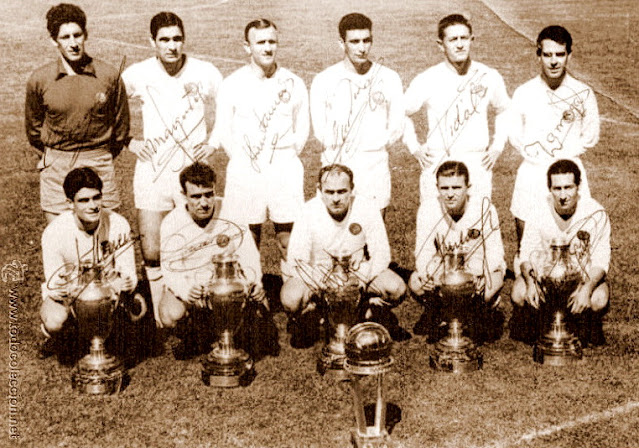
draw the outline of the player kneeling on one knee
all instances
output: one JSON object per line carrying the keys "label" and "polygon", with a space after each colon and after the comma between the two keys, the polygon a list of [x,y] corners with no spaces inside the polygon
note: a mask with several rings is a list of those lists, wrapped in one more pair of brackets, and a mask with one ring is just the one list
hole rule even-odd
{"label": "player kneeling on one knee", "polygon": [[367,303],[373,307],[392,307],[401,303],[407,289],[402,279],[388,268],[390,260],[390,248],[383,219],[378,206],[365,198],[353,194],[353,171],[342,165],[335,164],[322,167],[319,175],[317,196],[306,203],[293,227],[288,248],[288,260],[292,277],[286,280],[281,291],[281,300],[284,307],[289,313],[303,313],[314,307],[312,297],[327,288],[326,276],[333,269],[335,257],[350,256],[349,270],[359,281],[362,288],[371,296]]}

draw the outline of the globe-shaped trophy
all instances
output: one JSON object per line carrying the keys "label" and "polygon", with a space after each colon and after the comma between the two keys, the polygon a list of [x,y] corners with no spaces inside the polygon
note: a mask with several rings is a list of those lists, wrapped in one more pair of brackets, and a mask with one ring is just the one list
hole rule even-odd
{"label": "globe-shaped trophy", "polygon": [[[73,287],[72,296],[72,310],[77,319],[81,339],[90,338],[90,352],[77,362],[72,374],[72,385],[74,389],[82,393],[94,395],[107,395],[120,392],[126,370],[121,360],[105,351],[104,342],[111,332],[113,324],[113,314],[119,303],[119,295],[106,278],[101,266],[95,264],[88,266],[80,266],[80,272]],[[145,311],[145,307],[142,303],[141,308]]]}
{"label": "globe-shaped trophy", "polygon": [[443,315],[448,323],[448,334],[435,345],[435,349],[430,358],[430,366],[436,370],[460,373],[481,369],[483,365],[483,356],[471,339],[463,334],[463,327],[460,317],[466,309],[470,308],[472,302],[475,298],[476,290],[473,275],[465,270],[465,260],[466,254],[458,245],[451,248],[446,248],[443,253],[443,271],[440,281],[440,291]]}
{"label": "globe-shaped trophy", "polygon": [[566,318],[570,315],[569,306],[570,298],[582,281],[581,269],[570,253],[570,244],[562,239],[553,239],[550,245],[550,253],[543,267],[539,282],[543,299],[540,303],[541,329],[540,337],[533,350],[533,359],[539,363],[557,366],[563,366],[582,359],[582,349],[579,339],[570,332],[567,326]]}
{"label": "globe-shaped trophy", "polygon": [[221,254],[213,257],[214,277],[208,288],[209,289],[206,299],[206,305],[211,311],[212,324],[217,340],[212,346],[212,351],[202,359],[202,381],[208,386],[223,387],[227,388],[239,386],[253,369],[253,361],[246,351],[235,347],[234,337],[242,324],[248,295],[247,286],[237,259],[236,255]]}
{"label": "globe-shaped trophy", "polygon": [[361,295],[358,279],[351,270],[351,255],[333,256],[333,267],[327,274],[326,288],[320,292],[324,313],[324,317],[327,324],[327,340],[319,354],[317,364],[317,370],[322,375],[327,374],[338,379],[345,379],[347,375],[344,371],[344,362],[346,358],[345,345],[347,335],[350,328],[357,322]]}
{"label": "globe-shaped trophy", "polygon": [[[364,322],[353,326],[348,333],[345,344],[346,348],[346,359],[344,365],[345,370],[350,374],[350,383],[353,393],[356,426],[352,432],[352,443],[359,448],[387,448],[394,446],[386,428],[386,413],[387,407],[384,392],[384,374],[390,371],[394,361],[391,355],[392,339],[387,329],[382,325],[371,322]],[[373,425],[369,426],[366,418],[364,394],[362,380],[367,377],[373,377],[375,387],[375,396]]]}

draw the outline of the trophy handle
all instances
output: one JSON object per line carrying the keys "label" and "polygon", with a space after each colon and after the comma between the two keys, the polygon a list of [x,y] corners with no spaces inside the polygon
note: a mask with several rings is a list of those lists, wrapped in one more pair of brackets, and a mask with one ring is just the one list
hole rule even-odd
{"label": "trophy handle", "polygon": [[137,302],[140,308],[139,313],[135,314],[130,307],[126,310],[132,322],[137,322],[143,317],[144,317],[148,309],[145,299],[138,293],[134,293],[132,300],[133,302]]}

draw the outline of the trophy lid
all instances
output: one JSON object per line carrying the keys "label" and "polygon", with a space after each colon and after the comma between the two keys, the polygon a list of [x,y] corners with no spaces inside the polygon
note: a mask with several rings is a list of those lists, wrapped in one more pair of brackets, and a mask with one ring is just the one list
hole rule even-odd
{"label": "trophy lid", "polygon": [[387,372],[390,368],[394,361],[390,355],[392,346],[392,339],[387,329],[383,326],[377,323],[371,322],[363,322],[352,327],[349,332],[346,338],[345,347],[346,358],[344,366],[345,370],[351,373],[359,375],[372,375]]}

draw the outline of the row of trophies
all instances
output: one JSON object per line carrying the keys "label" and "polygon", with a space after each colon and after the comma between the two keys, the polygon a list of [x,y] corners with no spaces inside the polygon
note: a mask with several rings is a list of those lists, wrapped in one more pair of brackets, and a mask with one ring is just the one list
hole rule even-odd
{"label": "row of trophies", "polygon": [[[357,427],[352,434],[355,446],[389,446],[385,420],[386,406],[383,395],[383,377],[393,363],[390,334],[383,326],[372,322],[357,323],[362,293],[359,280],[352,270],[350,256],[334,258],[334,268],[326,274],[336,280],[317,294],[328,328],[326,341],[318,357],[317,370],[323,375],[330,375],[339,380],[348,380],[353,390]],[[248,299],[246,282],[235,256],[224,255],[213,258],[215,274],[206,303],[216,335],[211,351],[202,359],[202,380],[206,385],[220,387],[235,387],[243,384],[242,379],[253,372],[253,361],[247,352],[235,346],[233,337],[241,326]],[[84,394],[102,395],[120,392],[125,371],[122,361],[104,351],[104,341],[110,333],[114,311],[119,303],[119,296],[109,285],[98,267],[84,269],[78,279],[82,286],[71,304],[82,332],[91,334],[90,352],[77,363],[72,375],[73,387]],[[564,365],[582,357],[579,340],[567,331],[565,322],[570,296],[578,285],[581,277],[577,266],[571,262],[568,243],[555,242],[538,283],[552,317],[534,348],[534,360],[552,365]],[[444,271],[441,278],[440,295],[450,317],[448,335],[437,343],[430,359],[431,366],[437,370],[458,373],[481,369],[483,362],[482,355],[471,339],[464,335],[459,312],[470,304],[476,294],[473,276],[465,270],[465,254],[458,248],[443,254]],[[360,379],[373,376],[377,391],[373,426],[367,425]],[[146,309],[130,316],[132,320],[139,319]],[[144,308],[143,299],[139,307]]]}

